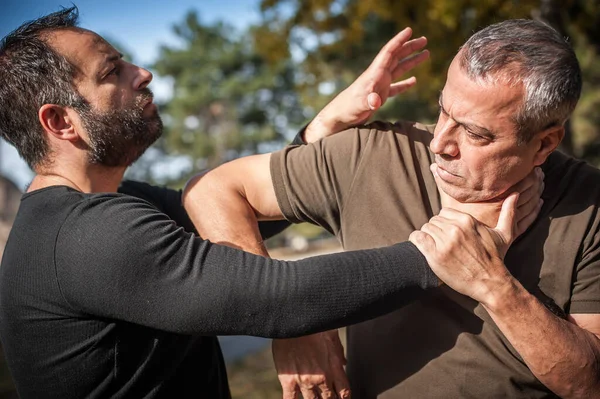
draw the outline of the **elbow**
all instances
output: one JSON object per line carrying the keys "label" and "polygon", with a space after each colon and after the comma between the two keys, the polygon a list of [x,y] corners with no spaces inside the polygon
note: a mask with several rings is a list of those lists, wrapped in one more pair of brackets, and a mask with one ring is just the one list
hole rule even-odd
{"label": "elbow", "polygon": [[182,204],[186,210],[195,202],[202,202],[203,196],[204,196],[218,188],[219,179],[214,175],[216,175],[215,171],[208,171],[210,172],[201,173],[194,176],[187,181],[182,192]]}
{"label": "elbow", "polygon": [[[548,387],[553,386],[551,390],[562,398],[577,399],[600,399],[600,370],[597,364],[591,364],[587,363],[585,366],[572,368],[569,376],[562,375],[564,376],[562,378],[558,378],[551,384],[547,384]],[[573,373],[574,370],[578,370],[579,372]]]}

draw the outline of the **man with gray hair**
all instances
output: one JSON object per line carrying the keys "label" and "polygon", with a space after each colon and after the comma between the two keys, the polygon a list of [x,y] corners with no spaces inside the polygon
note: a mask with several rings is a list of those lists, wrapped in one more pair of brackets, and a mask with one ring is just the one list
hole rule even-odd
{"label": "man with gray hair", "polygon": [[[220,236],[208,237],[222,242],[228,239],[223,223],[228,217],[235,232],[240,236],[240,217],[225,205],[247,201],[253,217],[317,223],[337,236],[346,249],[370,248],[409,238],[426,256],[433,270],[446,284],[393,313],[348,328],[348,374],[355,398],[497,398],[600,397],[600,172],[592,166],[555,151],[564,136],[564,124],[574,110],[582,88],[580,67],[571,46],[551,27],[533,20],[509,20],[488,27],[473,35],[459,51],[449,67],[447,80],[439,98],[440,112],[436,126],[426,126],[416,123],[373,123],[306,146],[285,149],[275,153],[237,160],[214,171],[186,189],[189,197],[199,196],[204,183],[221,191],[220,209],[208,206],[212,215],[220,214]],[[491,257],[462,242],[467,232],[481,231],[475,220],[494,227],[501,204],[510,188],[538,166],[544,170],[545,186],[540,216],[506,253]],[[292,353],[310,353],[307,337],[274,346],[274,356],[283,381],[295,371],[297,380],[306,382],[304,397],[318,397],[309,390],[335,371],[325,366],[318,376],[303,376],[304,366],[292,366]],[[442,260],[436,253],[454,242],[453,258]],[[244,185],[236,177],[242,169]],[[284,397],[293,397],[284,387]]]}

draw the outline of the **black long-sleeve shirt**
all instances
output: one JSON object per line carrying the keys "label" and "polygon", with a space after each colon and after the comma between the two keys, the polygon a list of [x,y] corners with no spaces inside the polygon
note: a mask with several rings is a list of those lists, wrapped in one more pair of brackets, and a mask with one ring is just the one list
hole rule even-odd
{"label": "black long-sleeve shirt", "polygon": [[276,261],[211,243],[186,230],[182,225],[187,223],[175,192],[134,184],[132,192],[144,193],[150,202],[124,194],[85,194],[63,186],[54,186],[25,194],[7,244],[0,269],[0,334],[9,366],[21,398],[190,397],[225,398],[229,396],[224,364],[215,335],[242,334],[270,337],[291,337],[334,328],[374,317],[393,310],[420,291],[437,283],[423,256],[409,243],[380,249],[331,255],[294,262]]}

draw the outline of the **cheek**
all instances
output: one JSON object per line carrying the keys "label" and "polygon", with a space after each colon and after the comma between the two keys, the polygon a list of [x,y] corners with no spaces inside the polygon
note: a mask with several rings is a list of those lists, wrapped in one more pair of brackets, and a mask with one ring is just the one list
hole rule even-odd
{"label": "cheek", "polygon": [[522,157],[514,156],[505,156],[490,160],[479,165],[479,169],[483,184],[487,189],[496,193],[502,193],[521,180],[530,172],[532,168]]}

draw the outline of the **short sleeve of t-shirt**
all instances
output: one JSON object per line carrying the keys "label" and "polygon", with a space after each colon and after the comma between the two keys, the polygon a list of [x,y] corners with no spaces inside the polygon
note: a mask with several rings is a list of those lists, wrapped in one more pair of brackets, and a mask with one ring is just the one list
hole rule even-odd
{"label": "short sleeve of t-shirt", "polygon": [[322,140],[302,146],[290,146],[272,155],[270,168],[278,203],[285,218],[295,223],[308,222],[322,226],[333,234],[338,234],[340,228],[339,221],[339,214],[344,204],[346,194],[352,184],[353,176],[360,163],[362,151],[371,133],[370,129],[353,128]]}
{"label": "short sleeve of t-shirt", "polygon": [[570,190],[571,194],[580,198],[575,201],[587,210],[582,214],[589,215],[586,231],[581,247],[579,261],[575,267],[570,308],[568,312],[572,314],[581,313],[600,313],[600,213],[598,209],[600,205],[600,171],[589,165],[583,165],[578,171],[577,176],[572,179],[575,186]]}
{"label": "short sleeve of t-shirt", "polygon": [[[596,232],[589,240],[589,248],[585,250],[581,261],[577,266],[575,273],[576,273],[571,300],[570,314],[583,313],[600,313],[600,233]],[[598,220],[594,222],[598,227]]]}
{"label": "short sleeve of t-shirt", "polygon": [[[389,174],[393,172],[386,169],[386,157],[391,156],[406,169],[415,167],[414,162],[421,162],[428,173],[430,160],[427,144],[431,138],[431,127],[407,122],[388,123],[384,122],[375,122],[363,127],[354,128],[301,147],[291,146],[273,154],[271,158],[271,175],[279,206],[285,218],[295,223],[306,222],[320,225],[340,238],[341,216],[350,202],[356,202],[354,186],[363,185],[369,173]],[[374,192],[369,194],[361,190],[361,200],[368,199],[368,195],[378,195]],[[419,180],[421,169],[418,173],[410,173],[410,179]],[[433,193],[437,192],[435,186],[427,188]],[[420,157],[424,158],[419,161],[415,160]]]}

